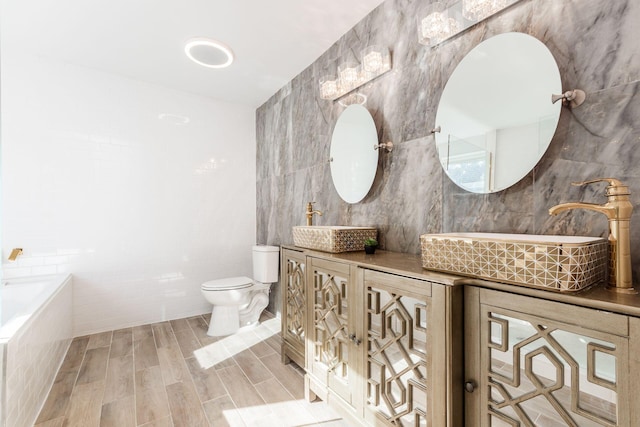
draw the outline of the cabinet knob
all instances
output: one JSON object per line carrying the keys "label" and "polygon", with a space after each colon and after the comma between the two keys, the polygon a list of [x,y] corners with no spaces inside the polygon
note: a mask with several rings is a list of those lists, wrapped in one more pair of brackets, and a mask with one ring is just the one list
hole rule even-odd
{"label": "cabinet knob", "polygon": [[361,341],[362,340],[357,339],[356,335],[355,334],[351,334],[349,337],[350,340],[356,344],[356,346],[360,345]]}
{"label": "cabinet knob", "polygon": [[476,390],[477,384],[472,380],[468,380],[470,381],[466,381],[464,385],[465,389],[466,392],[471,393]]}

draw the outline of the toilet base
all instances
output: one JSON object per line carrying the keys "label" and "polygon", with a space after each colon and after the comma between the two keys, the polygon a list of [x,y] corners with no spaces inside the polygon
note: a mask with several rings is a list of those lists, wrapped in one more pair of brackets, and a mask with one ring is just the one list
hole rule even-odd
{"label": "toilet base", "polygon": [[247,304],[241,305],[220,305],[214,304],[207,334],[208,336],[217,337],[230,335],[247,328],[251,328],[259,325],[259,317],[268,304],[269,298],[270,284],[255,283],[251,288],[249,296],[250,300]]}
{"label": "toilet base", "polygon": [[214,305],[209,323],[209,327],[207,335],[214,337],[225,336],[233,334],[239,329],[240,322],[239,317],[238,306],[215,306]]}

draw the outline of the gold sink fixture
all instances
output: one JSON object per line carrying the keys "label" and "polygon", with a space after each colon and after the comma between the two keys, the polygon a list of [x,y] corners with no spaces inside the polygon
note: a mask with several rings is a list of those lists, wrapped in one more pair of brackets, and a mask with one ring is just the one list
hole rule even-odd
{"label": "gold sink fixture", "polygon": [[638,292],[633,288],[630,249],[630,220],[633,208],[629,198],[629,188],[616,178],[600,178],[592,180],[572,183],[572,185],[581,186],[601,182],[608,182],[609,186],[606,189],[607,202],[602,205],[580,202],[570,202],[557,205],[549,209],[550,215],[556,215],[564,211],[575,209],[585,209],[602,213],[607,217],[609,224],[609,276],[607,288],[622,293],[635,294]]}
{"label": "gold sink fixture", "polygon": [[607,244],[605,239],[592,237],[560,236],[492,233],[443,233],[421,235],[422,264],[424,268],[494,281],[558,291],[577,291],[604,281],[606,269]]}
{"label": "gold sink fixture", "polygon": [[377,229],[372,227],[332,226],[293,226],[293,238],[295,246],[331,253],[337,253],[364,250],[364,241],[370,238],[377,239]]}
{"label": "gold sink fixture", "polygon": [[16,261],[19,256],[23,253],[23,249],[21,248],[13,248],[8,258],[8,261]]}
{"label": "gold sink fixture", "polygon": [[313,215],[316,214],[320,216],[322,216],[322,212],[318,210],[313,210],[313,204],[316,202],[309,202],[307,203],[306,214],[306,225],[308,226],[312,226],[313,224]]}

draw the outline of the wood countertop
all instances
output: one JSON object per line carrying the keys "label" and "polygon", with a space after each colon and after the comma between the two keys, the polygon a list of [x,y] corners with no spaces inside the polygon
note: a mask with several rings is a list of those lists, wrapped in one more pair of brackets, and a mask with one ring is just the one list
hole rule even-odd
{"label": "wood countertop", "polygon": [[475,286],[509,292],[524,295],[617,313],[640,317],[640,295],[621,294],[605,289],[604,284],[595,286],[576,292],[560,292],[531,287],[502,283],[423,269],[420,255],[378,250],[374,255],[368,255],[363,251],[358,251],[332,254],[289,245],[282,245],[282,248],[300,252],[310,256],[355,265],[359,267],[433,282],[450,286]]}

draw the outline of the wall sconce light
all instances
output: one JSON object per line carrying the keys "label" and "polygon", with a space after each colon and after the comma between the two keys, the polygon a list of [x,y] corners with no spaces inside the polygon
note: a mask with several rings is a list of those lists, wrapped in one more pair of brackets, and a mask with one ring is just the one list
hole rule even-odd
{"label": "wall sconce light", "polygon": [[462,15],[468,20],[478,22],[488,17],[505,8],[508,4],[508,0],[462,0]]}
{"label": "wall sconce light", "polygon": [[437,45],[449,38],[463,31],[516,3],[521,0],[461,0],[446,8],[442,2],[436,2],[430,5],[418,15],[418,39],[421,44],[433,46]]}
{"label": "wall sconce light", "polygon": [[439,2],[435,2],[431,6],[428,14],[423,18],[418,17],[418,25],[419,41],[421,44],[433,46],[461,31],[461,24],[453,18],[449,17],[449,9],[445,8],[443,3]]}
{"label": "wall sconce light", "polygon": [[322,76],[319,81],[320,85],[320,92],[321,98],[326,99],[336,99],[338,92],[338,81],[335,76]]}
{"label": "wall sconce light", "polygon": [[349,61],[339,64],[337,76],[322,76],[319,81],[321,99],[335,100],[358,88],[391,69],[391,60],[389,50],[380,46],[373,45],[366,48],[361,52],[361,62],[353,61]]}
{"label": "wall sconce light", "polygon": [[340,64],[338,67],[338,71],[340,87],[344,90],[350,91],[358,86],[361,79],[361,68],[360,64],[354,61],[350,61]]}

